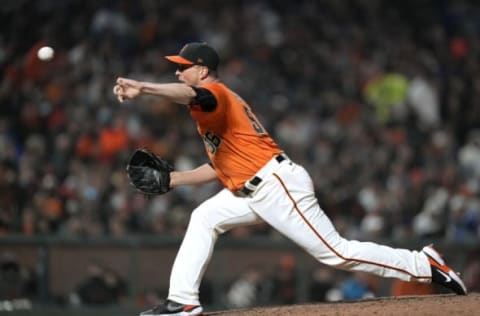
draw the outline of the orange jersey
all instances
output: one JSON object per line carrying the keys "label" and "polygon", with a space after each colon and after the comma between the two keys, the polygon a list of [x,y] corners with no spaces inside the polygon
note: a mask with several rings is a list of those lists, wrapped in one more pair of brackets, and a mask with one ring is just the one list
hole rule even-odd
{"label": "orange jersey", "polygon": [[197,123],[197,129],[205,144],[205,148],[219,178],[223,185],[232,191],[240,190],[246,181],[248,180],[271,159],[282,151],[269,135],[252,112],[250,106],[240,97],[221,83],[215,82],[201,86],[213,94],[217,102],[217,106],[213,112],[204,112],[194,105],[190,107],[190,114]]}

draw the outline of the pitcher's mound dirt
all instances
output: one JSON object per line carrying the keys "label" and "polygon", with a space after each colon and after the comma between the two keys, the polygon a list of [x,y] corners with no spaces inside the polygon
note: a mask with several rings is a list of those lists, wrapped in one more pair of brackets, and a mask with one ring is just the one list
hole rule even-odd
{"label": "pitcher's mound dirt", "polygon": [[463,315],[467,316],[476,315],[480,315],[480,293],[472,293],[466,296],[449,295],[415,296],[389,297],[358,301],[348,302],[326,303],[272,307],[267,307],[239,310],[235,310],[209,313],[205,315],[220,316],[287,316],[349,316],[394,315],[398,316],[411,315],[415,315],[438,316],[443,315],[454,316]]}

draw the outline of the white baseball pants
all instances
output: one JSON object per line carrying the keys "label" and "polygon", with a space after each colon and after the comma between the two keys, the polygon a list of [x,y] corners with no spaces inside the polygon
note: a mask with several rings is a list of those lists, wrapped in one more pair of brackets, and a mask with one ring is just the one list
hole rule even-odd
{"label": "white baseball pants", "polygon": [[431,271],[427,256],[422,252],[391,248],[370,242],[361,242],[342,238],[317,202],[311,178],[303,167],[287,159],[280,163],[273,158],[256,175],[262,179],[254,192],[248,197],[238,197],[225,188],[214,196],[204,202],[193,211],[187,231],[174,263],[170,279],[169,299],[184,304],[199,305],[199,288],[202,277],[209,261],[218,235],[236,226],[253,224],[263,220],[304,249],[320,262],[344,270],[369,272],[384,277],[390,277],[408,281],[431,282]]}

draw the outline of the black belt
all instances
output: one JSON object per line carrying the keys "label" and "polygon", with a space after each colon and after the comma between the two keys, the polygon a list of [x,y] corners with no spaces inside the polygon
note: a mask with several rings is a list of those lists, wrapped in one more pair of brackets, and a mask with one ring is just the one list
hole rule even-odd
{"label": "black belt", "polygon": [[[245,184],[238,192],[240,196],[247,196],[251,194],[254,190],[255,189],[248,188]],[[253,178],[247,181],[249,186],[251,187],[253,186],[254,187],[258,186],[261,182],[262,180],[260,177],[256,176],[253,177]],[[280,154],[276,156],[275,155],[275,160],[279,163],[287,159],[284,155]]]}

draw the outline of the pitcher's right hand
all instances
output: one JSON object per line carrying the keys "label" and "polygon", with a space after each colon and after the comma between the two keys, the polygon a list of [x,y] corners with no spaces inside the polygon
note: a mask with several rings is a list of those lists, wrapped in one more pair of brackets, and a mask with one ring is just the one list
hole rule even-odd
{"label": "pitcher's right hand", "polygon": [[136,97],[141,94],[142,87],[142,83],[139,81],[134,80],[121,77],[117,79],[116,84],[113,89],[113,92],[116,96],[120,103],[127,99],[132,99]]}

